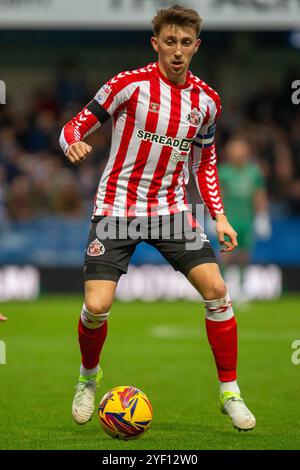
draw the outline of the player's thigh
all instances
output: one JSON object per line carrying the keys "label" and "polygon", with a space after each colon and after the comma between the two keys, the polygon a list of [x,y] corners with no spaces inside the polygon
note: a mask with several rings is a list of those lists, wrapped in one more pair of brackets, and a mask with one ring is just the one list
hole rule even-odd
{"label": "player's thigh", "polygon": [[194,286],[204,299],[209,300],[221,299],[221,298],[225,297],[227,291],[226,286],[221,274],[219,267],[217,263],[202,263],[192,268],[189,273],[187,277],[191,284]]}
{"label": "player's thigh", "polygon": [[[98,229],[98,225],[101,221],[92,223],[85,253],[84,268],[85,292],[85,303],[86,307],[91,313],[98,314],[109,312],[114,297],[117,284],[121,275],[127,272],[129,262],[138,241],[129,239],[120,239],[111,235],[109,238]],[[111,220],[111,229],[115,222]]]}
{"label": "player's thigh", "polygon": [[193,216],[189,213],[182,212],[178,214],[173,215],[168,218],[167,215],[161,223],[161,236],[146,241],[156,248],[173,267],[175,270],[179,271],[187,277],[188,274],[193,267],[205,263],[216,263],[216,257],[209,241],[203,229]]}
{"label": "player's thigh", "polygon": [[84,277],[85,281],[92,280],[109,280],[118,282],[119,278],[122,274],[127,272],[129,262],[132,255],[139,240],[130,239],[130,237],[120,238],[117,231],[120,221],[112,217],[101,217],[100,220],[92,222],[90,229],[87,245],[85,252],[84,267]]}
{"label": "player's thigh", "polygon": [[98,314],[107,313],[110,309],[114,298],[117,285],[117,282],[109,280],[100,280],[89,280],[85,281],[85,305],[88,311],[94,314]]}

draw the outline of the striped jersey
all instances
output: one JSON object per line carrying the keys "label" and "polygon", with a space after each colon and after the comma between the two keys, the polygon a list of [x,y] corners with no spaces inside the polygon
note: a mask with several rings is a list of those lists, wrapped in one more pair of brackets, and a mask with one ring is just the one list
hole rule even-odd
{"label": "striped jersey", "polygon": [[88,105],[61,130],[60,143],[65,153],[72,143],[81,141],[108,119],[112,118],[112,138],[109,159],[101,177],[95,198],[93,216],[111,215],[116,216],[148,216],[173,214],[187,209],[186,186],[189,176],[189,159],[192,159],[192,170],[202,197],[213,218],[218,213],[223,213],[223,206],[219,189],[214,138],[216,121],[221,111],[220,99],[217,93],[204,82],[188,71],[185,85],[176,85],[169,81],[161,72],[157,63],[151,63],[145,67],[136,70],[121,72],[102,86]]}

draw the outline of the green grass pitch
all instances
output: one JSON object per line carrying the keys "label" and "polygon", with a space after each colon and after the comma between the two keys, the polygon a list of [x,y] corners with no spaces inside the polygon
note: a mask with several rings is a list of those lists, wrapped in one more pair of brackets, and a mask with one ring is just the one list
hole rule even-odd
{"label": "green grass pitch", "polygon": [[77,377],[80,359],[77,343],[77,320],[82,303],[81,296],[43,296],[38,301],[1,304],[1,311],[9,317],[8,323],[0,323],[0,339],[6,343],[7,365],[0,365],[0,449],[73,449],[122,450],[147,449],[151,450],[240,449],[300,449],[300,408],[299,404],[300,366],[292,363],[292,342],[300,337],[299,297],[285,297],[278,301],[253,303],[246,309],[235,309],[239,328],[239,382],[245,401],[257,417],[257,429],[247,433],[239,433],[232,426],[229,418],[222,415],[218,407],[218,388],[214,363],[206,338],[203,306],[193,302],[122,303],[116,302],[113,306],[109,323],[109,332],[102,356],[104,379],[97,398],[101,398],[108,390],[118,385],[133,385],[144,391],[153,403],[154,417],[150,430],[140,439],[125,442],[111,439],[102,430],[95,414],[90,423],[80,427],[73,422],[70,409]]}

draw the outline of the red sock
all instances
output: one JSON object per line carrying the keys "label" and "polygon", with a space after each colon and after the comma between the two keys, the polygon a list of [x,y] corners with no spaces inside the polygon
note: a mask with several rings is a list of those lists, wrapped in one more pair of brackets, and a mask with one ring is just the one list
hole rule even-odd
{"label": "red sock", "polygon": [[87,369],[92,369],[96,367],[99,363],[100,355],[103,346],[107,335],[107,321],[104,322],[101,327],[93,329],[89,329],[83,325],[81,318],[80,317],[78,325],[78,336],[82,358],[82,365]]}
{"label": "red sock", "polygon": [[217,367],[219,380],[222,382],[227,382],[236,380],[237,376],[236,372],[237,362],[237,327],[235,317],[233,317],[225,321],[213,321],[207,318],[206,319],[206,328],[208,340],[212,349]]}

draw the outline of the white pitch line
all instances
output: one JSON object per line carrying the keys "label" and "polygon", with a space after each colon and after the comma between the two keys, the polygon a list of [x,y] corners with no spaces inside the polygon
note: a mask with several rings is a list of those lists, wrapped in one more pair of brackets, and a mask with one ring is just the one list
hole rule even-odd
{"label": "white pitch line", "polygon": [[175,339],[199,339],[199,332],[195,329],[182,326],[172,325],[157,325],[152,327],[149,331],[150,336],[158,338]]}
{"label": "white pitch line", "polygon": [[[269,332],[265,330],[258,330],[242,328],[239,328],[239,337],[241,341],[257,342],[273,342],[288,343],[296,339],[300,339],[300,331],[289,330],[274,332]],[[199,324],[199,330],[184,326],[173,325],[169,324],[170,325],[156,325],[150,328],[149,333],[150,337],[169,339],[185,339],[200,340],[200,331],[203,331],[204,326]]]}

